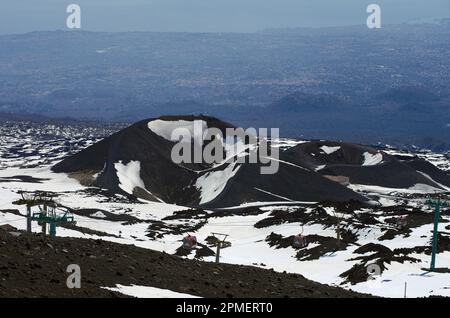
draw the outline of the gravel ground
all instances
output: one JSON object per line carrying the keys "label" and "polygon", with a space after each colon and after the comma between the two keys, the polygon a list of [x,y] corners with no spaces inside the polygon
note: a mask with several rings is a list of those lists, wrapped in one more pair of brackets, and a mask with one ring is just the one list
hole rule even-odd
{"label": "gravel ground", "polygon": [[[99,240],[94,240],[71,238],[58,238],[45,237],[39,234],[26,234],[4,226],[0,231],[0,297],[123,297],[123,295],[100,288],[103,287],[113,287],[117,284],[128,285],[134,284],[162,288],[203,297],[235,298],[244,297],[252,298],[267,297],[363,297],[367,296],[338,288],[324,285],[310,281],[297,274],[278,273],[274,271],[255,267],[223,264],[218,265],[199,261],[183,259],[179,257],[151,250]],[[81,269],[81,289],[67,289],[66,282],[69,275],[66,271],[69,264],[78,264]]]}

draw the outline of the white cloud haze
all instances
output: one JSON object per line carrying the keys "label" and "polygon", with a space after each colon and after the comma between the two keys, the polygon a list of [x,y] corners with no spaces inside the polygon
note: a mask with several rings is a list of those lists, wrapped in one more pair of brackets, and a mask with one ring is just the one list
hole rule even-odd
{"label": "white cloud haze", "polygon": [[65,7],[71,3],[81,4],[83,12],[83,29],[94,31],[179,31],[212,32],[218,31],[229,32],[252,32],[268,28],[289,27],[354,25],[355,24],[365,24],[367,4],[376,3],[382,7],[383,23],[398,23],[439,18],[450,17],[450,0],[295,0],[38,0],[5,0],[0,5],[0,34],[20,33],[38,30],[47,30],[64,29],[66,16]]}

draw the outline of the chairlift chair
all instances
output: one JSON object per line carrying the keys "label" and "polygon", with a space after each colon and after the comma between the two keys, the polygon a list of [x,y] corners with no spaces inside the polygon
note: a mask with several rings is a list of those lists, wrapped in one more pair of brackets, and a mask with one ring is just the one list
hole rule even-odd
{"label": "chairlift chair", "polygon": [[405,215],[397,217],[396,222],[396,224],[399,229],[402,229],[406,227],[408,222],[407,221],[407,217],[408,216]]}
{"label": "chairlift chair", "polygon": [[196,247],[197,243],[197,239],[196,237],[192,235],[187,235],[189,236],[184,237],[182,241],[183,244],[182,247],[187,250],[191,250]]}
{"label": "chairlift chair", "polygon": [[299,234],[294,236],[293,243],[294,247],[300,248],[304,248],[307,247],[308,244],[306,236]]}
{"label": "chairlift chair", "polygon": [[303,235],[304,229],[302,224],[302,229],[300,234],[294,236],[293,243],[294,247],[300,248],[304,248],[307,247],[308,244],[306,236]]}

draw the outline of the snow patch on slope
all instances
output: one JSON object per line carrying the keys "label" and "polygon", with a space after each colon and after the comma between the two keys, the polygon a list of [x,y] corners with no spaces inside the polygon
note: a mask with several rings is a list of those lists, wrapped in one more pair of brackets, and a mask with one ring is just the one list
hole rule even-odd
{"label": "snow patch on slope", "polygon": [[207,128],[207,124],[204,120],[199,120],[195,121],[200,123],[202,130],[199,129],[199,133],[194,134],[194,125],[194,121],[178,120],[174,121],[167,121],[158,119],[149,122],[148,127],[151,131],[163,138],[169,141],[174,142],[179,142],[178,136],[173,136],[173,131],[176,129],[184,129],[183,135],[185,139],[194,138],[194,140],[197,145],[201,145],[203,142],[203,133]]}
{"label": "snow patch on slope", "polygon": [[274,138],[270,140],[271,144],[271,147],[275,148],[279,148],[283,150],[288,149],[300,144],[307,143],[310,141],[302,140],[298,140],[283,138]]}
{"label": "snow patch on slope", "polygon": [[254,189],[261,192],[268,194],[275,197],[280,198],[280,199],[289,201],[293,202],[295,201],[286,197],[282,196],[276,194],[259,188],[255,187]]}
{"label": "snow patch on slope", "polygon": [[328,155],[333,153],[337,151],[342,147],[340,146],[332,147],[328,146],[325,146],[325,145],[319,148],[326,153]]}
{"label": "snow patch on slope", "polygon": [[383,158],[383,155],[380,153],[372,154],[368,152],[364,152],[366,153],[363,153],[364,161],[362,165],[365,166],[371,166],[376,165],[382,162]]}
{"label": "snow patch on slope", "polygon": [[320,165],[318,166],[314,169],[316,172],[325,168],[327,166],[325,165]]}
{"label": "snow patch on slope", "polygon": [[415,194],[413,193],[427,194],[440,192],[444,191],[426,184],[420,184],[420,183],[408,188],[393,188],[377,186],[373,185],[351,184],[347,187],[354,191],[359,192],[377,193],[385,195],[390,195],[396,193],[404,193]]}
{"label": "snow patch on slope", "polygon": [[119,180],[119,187],[127,193],[132,194],[134,189],[138,187],[145,189],[144,183],[140,175],[141,165],[139,161],[131,161],[125,165],[120,161],[114,164]]}
{"label": "snow patch on slope", "polygon": [[236,162],[234,162],[223,170],[217,171],[208,172],[197,179],[195,185],[197,189],[201,191],[200,198],[201,196],[200,205],[211,201],[217,197],[225,188],[229,180],[236,174],[240,167],[241,166],[236,166]]}
{"label": "snow patch on slope", "polygon": [[228,161],[236,156],[240,157],[245,156],[245,152],[248,150],[252,150],[255,149],[255,145],[249,144],[245,144],[243,140],[241,138],[233,136],[227,136],[226,135],[225,140],[221,140],[222,143],[225,151],[225,158],[223,162],[227,162]]}
{"label": "snow patch on slope", "polygon": [[432,178],[432,177],[425,173],[420,171],[417,171],[418,173],[422,175],[426,178],[447,191],[450,191],[450,188],[440,183],[439,183]]}
{"label": "snow patch on slope", "polygon": [[200,298],[200,297],[182,293],[175,292],[170,290],[152,287],[135,285],[127,286],[117,284],[116,287],[102,287],[102,288],[113,291],[118,292],[122,294],[138,298]]}
{"label": "snow patch on slope", "polygon": [[91,217],[100,218],[104,218],[106,217],[104,213],[100,211],[99,211],[95,212],[95,213],[91,215]]}

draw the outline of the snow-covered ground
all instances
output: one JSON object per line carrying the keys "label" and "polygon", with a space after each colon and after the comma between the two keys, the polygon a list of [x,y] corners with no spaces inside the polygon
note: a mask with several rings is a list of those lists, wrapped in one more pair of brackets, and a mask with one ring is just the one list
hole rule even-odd
{"label": "snow-covered ground", "polygon": [[128,286],[117,284],[116,287],[102,287],[105,289],[118,292],[126,295],[138,298],[199,298],[199,297],[188,294],[175,292],[170,290],[157,288],[153,287],[134,285]]}
{"label": "snow-covered ground", "polygon": [[[412,297],[439,295],[450,296],[450,273],[428,273],[422,269],[429,267],[430,256],[422,254],[413,254],[421,261],[417,263],[390,263],[378,280],[359,283],[355,285],[348,283],[341,285],[344,281],[339,275],[352,267],[357,261],[349,260],[357,256],[353,252],[358,246],[353,244],[345,250],[326,254],[315,260],[300,261],[295,258],[296,251],[293,247],[279,248],[270,247],[266,240],[267,236],[274,233],[287,237],[298,234],[302,231],[306,235],[320,235],[326,237],[335,237],[335,229],[321,224],[314,224],[286,223],[260,228],[254,228],[256,223],[268,217],[273,210],[294,210],[295,206],[268,205],[260,208],[265,212],[259,215],[211,217],[198,229],[189,233],[196,235],[199,242],[204,243],[206,238],[213,232],[229,234],[230,247],[224,248],[221,254],[221,262],[252,265],[283,271],[299,273],[312,280],[327,284],[338,285],[361,292],[390,297],[402,297],[407,282],[407,296]],[[48,168],[21,169],[12,168],[0,171],[0,178],[14,176],[18,173],[48,180],[39,184],[18,182],[0,183],[0,210],[18,209],[23,216],[25,212],[24,207],[13,205],[11,202],[20,198],[16,191],[23,190],[28,191],[35,190],[52,191],[61,194],[56,200],[61,204],[76,209],[99,209],[90,216],[75,215],[77,226],[101,232],[105,235],[84,234],[80,231],[58,227],[57,236],[90,238],[107,240],[123,244],[132,244],[140,247],[158,250],[173,254],[177,251],[185,234],[168,233],[154,240],[148,236],[149,225],[148,221],[157,221],[187,208],[168,204],[151,202],[134,203],[106,202],[101,196],[87,195],[79,191],[85,189],[75,181],[62,174],[51,173]],[[391,249],[428,245],[431,238],[432,224],[427,224],[413,230],[409,237],[397,237],[392,240],[378,241],[383,232],[376,227],[355,231],[359,236],[357,244],[363,245],[371,242],[381,244]],[[9,212],[0,212],[0,224],[9,224],[21,230],[26,230],[26,218]],[[101,211],[107,211],[118,215],[125,214],[135,217],[142,221],[135,223],[117,222],[105,218]],[[437,255],[437,267],[450,267],[450,252],[444,252]],[[189,220],[164,220],[165,226],[193,225],[198,224],[198,219]],[[32,231],[40,233],[41,227],[34,221]],[[443,222],[438,229],[444,233],[450,233]],[[214,256],[204,258],[205,261],[214,261]],[[317,245],[312,244],[307,248],[313,248]],[[193,258],[194,253],[186,257]]]}
{"label": "snow-covered ground", "polygon": [[200,205],[211,201],[217,197],[224,189],[229,181],[239,170],[240,166],[237,166],[235,162],[229,164],[225,169],[216,171],[208,172],[197,179],[195,185],[201,192],[201,196]]}
{"label": "snow-covered ground", "polygon": [[362,155],[364,156],[364,161],[362,165],[365,166],[371,166],[376,165],[381,163],[383,159],[383,157],[382,153],[370,154],[372,153],[366,152]]}
{"label": "snow-covered ground", "polygon": [[333,153],[339,150],[342,147],[338,146],[333,147],[327,146],[323,146],[319,148],[325,153],[328,154],[328,155]]}
{"label": "snow-covered ground", "polygon": [[[372,243],[381,245],[391,250],[429,246],[432,234],[432,222],[412,227],[408,234],[397,234],[392,239],[379,240],[389,228],[383,207],[394,206],[407,202],[408,213],[414,208],[421,208],[424,214],[433,212],[424,206],[423,194],[435,191],[421,186],[403,190],[357,185],[350,185],[355,190],[376,195],[380,206],[356,211],[354,215],[342,215],[342,228],[355,234],[355,240],[340,251],[328,251],[315,258],[299,260],[296,256],[299,250],[291,246],[271,246],[267,238],[273,233],[285,239],[301,233],[307,237],[318,236],[325,240],[336,238],[336,226],[322,221],[327,216],[322,216],[315,221],[302,222],[285,220],[264,226],[254,226],[259,222],[272,217],[275,210],[290,213],[303,209],[306,216],[313,214],[316,208],[322,208],[330,218],[338,212],[332,206],[318,207],[315,202],[254,203],[241,206],[255,209],[258,205],[261,212],[239,215],[234,208],[219,212],[206,211],[207,215],[191,218],[173,217],[175,212],[186,211],[187,207],[159,202],[140,201],[130,202],[118,195],[111,198],[99,192],[91,191],[66,175],[51,172],[50,166],[68,152],[54,143],[42,143],[40,153],[30,157],[19,154],[37,143],[31,140],[20,142],[18,137],[11,134],[11,138],[3,137],[0,168],[0,225],[9,224],[21,230],[26,230],[25,207],[12,204],[21,197],[18,191],[49,191],[58,194],[56,201],[62,205],[75,209],[92,209],[92,214],[87,215],[75,214],[76,228],[57,227],[57,236],[100,239],[152,249],[174,254],[181,245],[181,240],[187,233],[196,235],[198,242],[209,246],[206,239],[213,233],[225,233],[229,235],[226,241],[232,244],[221,251],[221,262],[252,265],[300,274],[317,282],[339,286],[361,292],[388,297],[403,297],[405,288],[407,297],[421,297],[433,295],[450,296],[450,273],[428,272],[422,268],[429,268],[430,256],[420,251],[409,251],[407,255],[416,261],[395,262],[385,263],[386,269],[375,279],[352,284],[340,275],[362,262],[357,257],[371,255],[354,252],[360,247]],[[138,297],[190,297],[168,291],[142,286],[118,286],[109,288],[125,294]],[[139,178],[130,178],[130,172],[134,177],[139,167],[138,163],[130,163],[116,167],[122,176],[121,183],[124,187],[140,185]],[[443,155],[423,151],[419,156],[442,168],[450,168],[450,161]],[[207,200],[214,198],[219,190],[210,186],[210,179],[216,177],[213,172],[204,177],[199,185]],[[450,251],[444,251],[437,254],[437,267],[450,268]],[[358,224],[354,219],[365,215],[373,217],[378,223],[374,224]],[[449,223],[439,223],[439,233],[450,235]],[[366,158],[366,162],[372,164],[380,163],[381,158],[374,155]],[[319,243],[312,242],[305,249],[305,253],[321,247]],[[124,215],[135,218],[131,221],[113,219],[110,214],[117,216]],[[278,144],[286,148],[300,142],[283,140]],[[45,152],[55,151],[51,161],[45,164]],[[41,232],[41,227],[34,221],[31,228],[35,232]],[[84,147],[97,139],[93,137],[85,140],[80,147]],[[204,261],[214,261],[215,256],[202,257]],[[17,150],[14,156],[8,156],[13,146]],[[450,222],[450,215],[444,214],[441,219]],[[33,180],[22,179],[17,176],[32,176]],[[232,177],[233,170],[231,165],[228,177]],[[194,252],[185,257],[195,258]]]}

